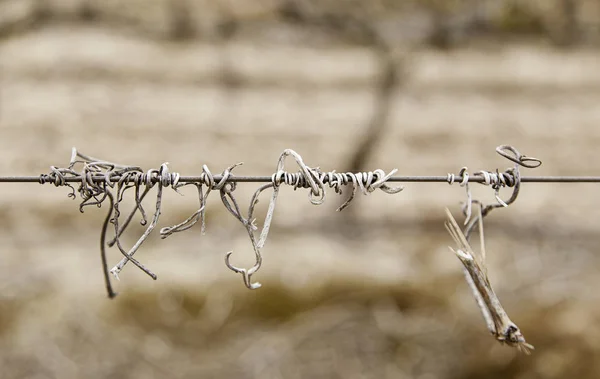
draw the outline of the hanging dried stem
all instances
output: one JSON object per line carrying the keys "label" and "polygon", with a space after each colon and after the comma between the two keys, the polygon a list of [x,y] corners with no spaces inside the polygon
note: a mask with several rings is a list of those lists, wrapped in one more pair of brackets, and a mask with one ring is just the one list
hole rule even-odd
{"label": "hanging dried stem", "polygon": [[[468,185],[470,177],[466,167],[462,168],[459,174],[462,178],[460,185],[466,188],[467,200],[463,207],[463,212],[466,216],[465,223],[465,231],[461,230],[458,224],[448,209],[446,209],[447,220],[445,226],[457,246],[457,249],[450,248],[464,265],[463,269],[466,280],[480,309],[490,333],[499,341],[515,347],[528,354],[534,347],[526,341],[520,330],[515,323],[511,321],[494,291],[488,278],[486,263],[486,254],[483,230],[483,218],[496,208],[507,207],[517,199],[520,190],[521,180],[519,167],[535,168],[541,165],[541,161],[521,154],[512,146],[502,145],[496,149],[498,154],[516,164],[501,174],[497,169],[496,172],[480,171],[474,174],[484,178],[483,184],[491,186],[494,190],[497,203],[484,206],[479,200],[473,200],[471,192]],[[476,224],[479,228],[480,246],[479,255],[473,250],[469,243],[469,238]],[[499,192],[502,187],[512,187],[513,191],[510,198],[505,201],[500,197]],[[471,219],[472,204],[477,204],[478,213],[475,218]],[[452,184],[455,179],[453,175],[449,174],[447,183]]]}

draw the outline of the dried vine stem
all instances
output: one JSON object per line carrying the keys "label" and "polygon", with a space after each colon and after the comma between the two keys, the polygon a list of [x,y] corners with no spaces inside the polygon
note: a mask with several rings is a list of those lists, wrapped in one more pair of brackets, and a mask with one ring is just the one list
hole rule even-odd
{"label": "dried vine stem", "polygon": [[[286,149],[279,158],[276,171],[270,178],[270,183],[261,186],[252,196],[247,216],[243,216],[234,193],[236,186],[232,172],[241,162],[228,167],[216,178],[205,164],[197,182],[181,182],[181,175],[169,171],[168,163],[162,164],[159,169],[144,171],[139,167],[113,163],[82,154],[74,148],[68,168],[59,168],[52,166],[49,174],[41,175],[38,179],[41,184],[52,183],[56,186],[68,186],[72,191],[67,195],[75,200],[77,192],[81,198],[80,211],[87,205],[101,206],[108,198],[109,208],[100,235],[102,268],[109,297],[116,297],[110,278],[111,273],[116,279],[127,263],[131,262],[153,279],[158,278],[154,273],[134,257],[136,253],[158,225],[162,207],[164,190],[169,187],[177,193],[182,186],[193,185],[197,188],[199,208],[187,218],[178,224],[160,229],[161,238],[190,229],[197,223],[201,222],[201,234],[206,233],[205,212],[209,194],[213,191],[219,191],[223,205],[244,227],[249,236],[255,256],[255,264],[249,269],[235,267],[230,261],[233,251],[225,254],[225,263],[232,271],[242,274],[245,285],[251,289],[258,289],[261,283],[252,283],[252,275],[258,271],[262,263],[261,249],[266,242],[274,213],[277,199],[281,185],[310,189],[309,200],[314,205],[323,204],[327,186],[341,195],[343,186],[352,185],[352,195],[337,210],[341,210],[349,205],[359,189],[366,195],[378,189],[386,193],[393,194],[401,191],[403,187],[389,187],[387,182],[397,170],[386,173],[379,169],[370,172],[350,173],[323,172],[318,168],[313,168],[306,165],[299,154],[292,150]],[[253,234],[257,228],[253,215],[261,193],[269,188],[273,190],[267,213],[259,239]],[[125,248],[120,240],[138,211],[141,215],[140,225],[147,227],[130,249]],[[153,187],[157,187],[154,214],[150,221],[143,205]],[[123,257],[112,269],[108,269],[106,249],[116,246]],[[128,194],[133,192],[134,206],[126,215],[122,215],[121,204]],[[293,174],[284,170],[284,164],[287,156],[292,156],[300,171]],[[113,224],[114,235],[108,240],[108,227]],[[77,190],[71,184],[76,178],[79,183]]]}
{"label": "dried vine stem", "polygon": [[527,354],[534,349],[533,345],[527,343],[518,326],[511,320],[502,306],[490,283],[485,262],[485,249],[482,218],[480,204],[478,220],[480,239],[480,252],[476,254],[450,212],[446,207],[447,220],[445,226],[457,246],[457,249],[449,248],[459,259],[464,266],[465,277],[471,289],[477,304],[480,309],[489,331],[498,341],[516,347]]}
{"label": "dried vine stem", "polygon": [[[514,147],[507,145],[501,145],[496,148],[496,153],[516,164],[512,167],[507,169],[503,172],[496,171],[494,172],[481,170],[475,173],[474,177],[484,178],[481,184],[489,186],[493,189],[497,203],[484,206],[481,213],[482,217],[486,217],[493,209],[507,207],[515,201],[518,197],[521,185],[521,181],[520,167],[531,168],[537,168],[542,164],[541,160],[521,154]],[[466,188],[467,196],[467,201],[463,207],[463,212],[466,217],[465,223],[467,226],[465,229],[465,235],[468,241],[470,236],[479,219],[471,219],[471,213],[472,203],[477,202],[472,199],[471,192],[468,185],[470,178],[466,167],[463,167],[459,174],[462,178],[461,185]],[[505,201],[500,198],[500,188],[511,187],[513,191],[509,199]],[[448,183],[451,184],[455,181],[453,174],[448,174]]]}
{"label": "dried vine stem", "polygon": [[[499,154],[516,164],[502,173],[497,170],[495,172],[481,171],[475,174],[484,177],[484,184],[490,186],[494,189],[497,203],[484,206],[479,200],[473,200],[468,184],[469,178],[466,167],[462,168],[459,174],[462,178],[461,185],[466,188],[467,200],[463,206],[463,212],[466,217],[465,222],[465,231],[461,230],[450,211],[446,208],[447,219],[445,226],[457,246],[457,249],[450,248],[464,265],[463,269],[466,280],[480,309],[489,331],[498,341],[515,347],[528,354],[535,348],[526,341],[519,328],[508,316],[494,291],[488,278],[486,263],[486,254],[483,227],[483,218],[496,208],[507,207],[517,199],[519,193],[521,181],[519,167],[534,168],[542,164],[540,160],[522,155],[512,146],[501,145],[496,150]],[[480,246],[480,252],[476,253],[469,243],[469,238],[476,224],[479,228]],[[500,198],[499,193],[501,187],[512,187],[513,191],[510,198],[505,201]],[[477,204],[478,213],[475,218],[471,220],[472,204]],[[447,180],[451,185],[455,179],[450,173]]]}

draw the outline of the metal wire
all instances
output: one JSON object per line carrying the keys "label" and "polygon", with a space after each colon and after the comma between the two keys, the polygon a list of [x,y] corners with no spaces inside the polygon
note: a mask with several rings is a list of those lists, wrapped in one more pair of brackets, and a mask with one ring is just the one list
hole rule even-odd
{"label": "metal wire", "polygon": [[[496,153],[515,164],[505,170],[479,171],[470,174],[465,166],[457,174],[451,173],[438,176],[394,176],[398,170],[394,169],[387,173],[381,169],[364,172],[350,172],[322,171],[317,167],[309,167],[297,152],[287,148],[279,157],[275,172],[268,176],[235,176],[232,171],[242,163],[236,163],[228,167],[219,175],[213,175],[206,165],[202,165],[202,172],[195,176],[182,176],[177,172],[170,171],[168,163],[163,163],[159,169],[144,170],[140,167],[119,164],[87,156],[73,148],[69,165],[65,167],[50,166],[50,173],[37,176],[0,176],[0,183],[28,183],[49,184],[59,187],[64,186],[71,190],[67,195],[71,199],[81,198],[80,211],[89,206],[101,207],[107,201],[109,205],[100,235],[100,250],[104,277],[108,296],[112,298],[116,296],[111,283],[110,274],[117,278],[124,267],[129,261],[155,280],[156,275],[134,256],[158,224],[161,213],[163,192],[168,189],[178,192],[182,187],[191,185],[196,187],[198,194],[198,208],[182,222],[160,229],[161,238],[187,230],[199,222],[204,234],[207,203],[209,193],[218,193],[224,206],[243,226],[249,237],[255,257],[254,266],[247,268],[239,267],[230,262],[232,250],[225,255],[225,264],[232,271],[242,275],[245,287],[255,290],[262,285],[251,277],[260,269],[262,262],[261,250],[265,245],[274,213],[280,188],[284,186],[309,190],[309,201],[314,205],[324,204],[327,189],[341,195],[343,186],[352,190],[336,211],[341,211],[349,205],[357,194],[367,195],[376,191],[395,195],[403,190],[403,186],[388,186],[389,182],[435,182],[451,184],[457,183],[467,191],[467,199],[462,208],[466,217],[464,235],[468,242],[471,231],[493,210],[507,207],[516,200],[523,182],[556,183],[600,183],[600,176],[521,176],[520,169],[534,169],[542,164],[542,160],[522,154],[511,145],[501,145],[496,148]],[[236,199],[236,184],[243,183],[263,183],[253,195],[247,213],[242,212]],[[137,212],[141,215],[140,224],[147,228],[131,248],[125,247],[120,238]],[[494,190],[496,202],[485,206],[472,198],[469,183],[479,183]],[[268,209],[263,223],[257,223],[253,213],[260,196],[266,190],[272,192]],[[117,247],[123,257],[112,269],[108,269],[106,248]],[[153,217],[149,218],[142,201],[150,193],[156,193]],[[134,207],[124,215],[122,203],[126,193],[133,195]],[[298,168],[297,172],[286,171],[284,166],[287,157]],[[479,217],[471,218],[472,204],[479,204],[480,212]],[[510,197],[501,196],[500,189],[512,189]],[[107,234],[110,229],[114,229],[114,238],[108,239]]]}
{"label": "metal wire", "polygon": [[[600,176],[521,176],[521,182],[540,183],[600,183]],[[391,182],[448,182],[448,175],[442,176],[392,176],[386,181]],[[270,183],[273,177],[269,176],[236,176],[230,175],[225,182],[250,183]],[[39,183],[41,176],[0,176],[0,183]],[[201,182],[200,176],[181,176],[178,182],[189,183],[197,183]],[[81,176],[65,177],[65,183],[81,182]],[[468,182],[483,183],[486,178],[475,176],[470,176]],[[94,182],[103,182],[107,180],[104,176],[91,177]],[[121,176],[113,176],[110,182],[118,182]],[[223,179],[221,175],[214,175],[214,180],[218,182]],[[463,177],[457,174],[454,181],[458,182],[462,181]],[[323,182],[327,182],[326,178]]]}

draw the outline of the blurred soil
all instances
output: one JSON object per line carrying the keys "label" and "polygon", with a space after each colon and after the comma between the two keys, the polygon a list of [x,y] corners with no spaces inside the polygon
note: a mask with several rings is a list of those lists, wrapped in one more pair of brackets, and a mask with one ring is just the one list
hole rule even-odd
{"label": "blurred soil", "polygon": [[[141,249],[138,257],[160,276],[156,283],[130,266],[122,272],[118,298],[111,302],[104,295],[97,240],[105,209],[88,208],[82,215],[66,189],[34,184],[3,184],[0,200],[0,368],[1,378],[148,378],[152,377],[371,378],[523,378],[598,377],[600,342],[598,226],[600,218],[595,184],[524,184],[516,204],[493,213],[485,222],[491,281],[509,314],[537,350],[529,358],[496,343],[489,335],[464,280],[458,260],[446,249],[451,240],[442,226],[445,205],[458,214],[465,189],[439,184],[409,184],[397,196],[377,192],[357,198],[345,212],[333,212],[343,199],[330,192],[323,206],[310,205],[305,191],[282,190],[261,270],[255,276],[264,286],[255,292],[244,289],[241,278],[224,267],[224,254],[232,249],[235,265],[251,266],[252,251],[243,227],[225,211],[216,194],[209,199],[206,236],[201,235],[199,226],[163,241],[154,234]],[[194,40],[176,43],[112,29],[101,24],[53,23],[0,40],[0,174],[5,175],[35,175],[48,172],[50,165],[67,166],[73,145],[85,154],[149,169],[166,161],[181,175],[199,174],[204,163],[216,174],[237,161],[245,164],[235,170],[238,175],[267,175],[274,171],[279,154],[287,147],[298,151],[308,165],[328,170],[343,168],[373,112],[377,59],[369,49],[337,44],[286,43],[237,36],[226,43]],[[388,129],[366,167],[398,170],[405,175],[444,175],[466,165],[474,172],[511,166],[493,151],[498,144],[512,144],[525,154],[543,159],[543,166],[525,175],[598,175],[597,147],[600,142],[600,52],[587,48],[560,51],[540,43],[478,44],[447,52],[418,48],[401,51],[406,80],[394,93]],[[182,221],[198,207],[192,190],[182,197],[171,193],[165,196],[161,227]],[[235,192],[245,208],[256,185],[244,184]],[[473,185],[475,196],[493,202],[493,190]],[[124,239],[134,244],[141,226]],[[267,195],[258,218],[264,217]],[[120,258],[111,251],[111,262]]]}

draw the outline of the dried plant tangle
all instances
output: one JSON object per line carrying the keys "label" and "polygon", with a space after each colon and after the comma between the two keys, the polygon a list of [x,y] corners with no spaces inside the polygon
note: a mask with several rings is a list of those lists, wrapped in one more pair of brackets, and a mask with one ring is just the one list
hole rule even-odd
{"label": "dried plant tangle", "polygon": [[[255,264],[249,268],[237,267],[231,263],[232,251],[225,253],[225,264],[231,270],[242,275],[244,285],[250,289],[259,289],[261,284],[252,280],[252,276],[260,269],[262,262],[261,249],[265,246],[276,207],[280,187],[284,185],[309,190],[309,201],[315,205],[324,204],[327,186],[340,195],[343,187],[351,186],[350,197],[336,210],[341,211],[351,203],[358,191],[366,195],[378,190],[392,195],[402,191],[404,187],[391,187],[387,183],[397,170],[386,173],[380,169],[367,172],[352,173],[323,172],[317,167],[309,167],[298,153],[287,148],[279,157],[275,171],[269,183],[261,185],[253,195],[246,216],[242,213],[235,195],[237,183],[232,171],[242,163],[234,164],[226,168],[217,180],[206,165],[202,165],[202,173],[192,180],[181,180],[180,174],[171,172],[167,163],[163,163],[160,168],[144,171],[139,167],[113,163],[81,154],[74,148],[67,168],[59,168],[52,166],[49,174],[40,175],[38,182],[70,187],[71,192],[67,195],[75,200],[77,192],[82,200],[79,206],[82,213],[86,206],[94,205],[100,208],[107,199],[109,206],[100,234],[100,250],[103,272],[108,296],[112,298],[116,296],[111,283],[111,273],[116,279],[129,261],[153,279],[158,277],[133,256],[158,225],[163,204],[163,193],[169,188],[179,193],[180,188],[190,185],[196,186],[198,198],[198,209],[187,218],[178,224],[160,229],[161,238],[190,229],[198,222],[201,226],[200,231],[203,235],[206,229],[205,214],[208,197],[213,192],[218,191],[222,202],[228,212],[242,224],[249,238],[255,258]],[[521,184],[519,167],[534,168],[541,164],[540,160],[522,155],[513,146],[503,145],[496,149],[497,153],[516,164],[505,171],[478,171],[470,177],[478,177],[479,182],[494,189],[497,203],[483,207],[480,203],[472,199],[469,187],[469,175],[465,166],[459,173],[461,186],[467,189],[467,199],[463,211],[466,217],[464,234],[448,210],[446,227],[459,247],[454,251],[465,267],[466,276],[491,332],[498,340],[527,352],[534,347],[527,343],[516,325],[509,319],[492,289],[486,273],[482,220],[491,210],[510,205],[517,198]],[[147,227],[130,248],[124,247],[121,238],[138,212],[141,216],[140,225]],[[254,235],[258,229],[254,215],[261,193],[267,190],[272,191],[267,213],[259,235]],[[475,254],[468,243],[470,233],[474,229],[475,223],[479,225],[482,249],[480,255]],[[116,246],[123,258],[109,270],[106,249]],[[154,213],[150,219],[142,204],[156,186]],[[127,194],[133,194],[134,208],[123,216],[121,204]],[[504,202],[499,196],[499,189],[509,186],[514,190],[510,198]],[[299,171],[293,173],[285,171],[285,162],[288,157],[292,158]],[[478,218],[471,219],[472,206],[475,202],[480,204]],[[453,184],[456,178],[455,174],[447,174],[447,184]],[[72,181],[79,184],[77,189],[71,185]],[[111,228],[113,232],[109,240],[108,234]]]}
{"label": "dried plant tangle", "polygon": [[[91,204],[100,207],[107,199],[109,204],[108,211],[100,233],[100,250],[103,270],[108,296],[112,298],[116,296],[111,283],[110,274],[117,279],[129,261],[153,279],[158,277],[133,256],[157,226],[161,214],[164,190],[169,187],[178,193],[181,186],[196,185],[200,207],[185,220],[175,225],[159,229],[162,238],[190,229],[197,223],[201,223],[201,234],[205,232],[205,209],[210,192],[218,191],[225,207],[244,227],[249,237],[255,256],[255,264],[249,269],[237,267],[230,262],[232,250],[225,255],[226,266],[233,271],[242,275],[245,286],[250,289],[260,289],[260,283],[252,282],[252,275],[258,271],[262,262],[261,249],[266,242],[274,213],[279,190],[281,185],[310,189],[309,199],[312,204],[319,205],[325,201],[325,186],[332,188],[341,195],[343,186],[352,185],[351,197],[337,209],[341,210],[350,204],[359,188],[364,195],[379,189],[385,193],[394,194],[401,191],[403,187],[389,187],[386,182],[398,170],[393,170],[387,174],[381,168],[371,172],[351,173],[322,172],[317,168],[312,168],[306,165],[299,154],[289,149],[285,150],[278,160],[276,172],[272,175],[271,183],[261,186],[253,195],[246,217],[241,211],[235,196],[237,183],[230,180],[233,176],[232,172],[241,162],[224,169],[218,182],[205,164],[197,182],[180,182],[180,175],[169,171],[168,163],[161,164],[160,168],[144,171],[139,167],[118,164],[87,156],[73,148],[68,168],[51,167],[51,172],[40,176],[38,182],[70,187],[72,192],[67,195],[75,200],[77,192],[81,196],[80,211]],[[257,229],[253,215],[261,192],[272,188],[272,196],[259,238],[254,234]],[[140,224],[147,227],[131,248],[124,247],[121,238],[137,212],[141,214]],[[142,203],[156,186],[155,211],[150,221]],[[107,264],[106,249],[116,246],[123,258],[109,270]],[[135,205],[123,219],[121,204],[126,195],[132,192]],[[293,157],[300,171],[295,173],[284,172],[284,163],[287,156]],[[77,178],[80,183],[77,191],[67,179]],[[111,223],[115,234],[107,241]]]}

